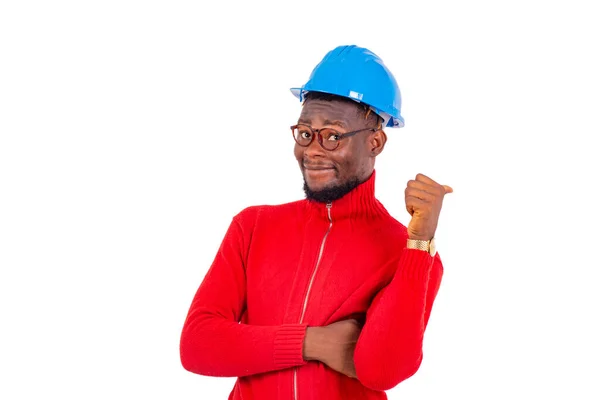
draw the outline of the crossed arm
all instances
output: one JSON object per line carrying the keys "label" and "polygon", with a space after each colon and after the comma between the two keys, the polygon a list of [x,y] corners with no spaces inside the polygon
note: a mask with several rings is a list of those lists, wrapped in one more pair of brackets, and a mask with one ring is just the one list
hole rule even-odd
{"label": "crossed arm", "polygon": [[290,324],[271,326],[255,326],[239,323],[246,304],[246,284],[244,267],[245,251],[248,247],[251,234],[243,229],[243,212],[233,219],[212,265],[195,295],[183,327],[180,344],[181,362],[185,369],[201,375],[238,377],[250,375],[302,365],[313,360],[320,361],[337,371],[356,378],[365,386],[377,390],[388,390],[414,374],[421,364],[423,337],[431,310],[440,285],[443,269],[439,256],[432,257],[424,251],[405,249],[401,255],[395,275],[390,284],[378,293],[368,310],[365,325],[361,328],[351,320],[338,322],[324,327],[309,327],[305,324]]}

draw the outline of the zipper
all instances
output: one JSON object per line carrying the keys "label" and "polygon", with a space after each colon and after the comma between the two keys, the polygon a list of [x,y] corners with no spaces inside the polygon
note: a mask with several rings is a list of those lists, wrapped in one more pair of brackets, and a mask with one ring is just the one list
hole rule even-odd
{"label": "zipper", "polygon": [[[329,226],[322,240],[317,260],[311,276],[306,294],[304,300],[301,315],[299,320],[299,324],[302,324],[308,304],[308,300],[316,274],[318,270],[323,253],[324,247],[328,236],[331,230],[333,223],[331,216],[332,203],[327,203],[326,205],[329,222]],[[294,400],[298,400],[297,373],[297,367],[295,367],[293,373]]]}

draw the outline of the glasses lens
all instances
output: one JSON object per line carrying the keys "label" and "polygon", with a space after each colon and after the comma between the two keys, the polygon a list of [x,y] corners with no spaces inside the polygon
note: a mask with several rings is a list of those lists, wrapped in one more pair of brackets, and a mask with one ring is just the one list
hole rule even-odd
{"label": "glasses lens", "polygon": [[320,131],[323,141],[323,147],[328,150],[334,150],[338,147],[340,138],[340,134],[336,131],[331,129],[324,129]]}
{"label": "glasses lens", "polygon": [[301,126],[297,126],[299,127],[294,128],[293,132],[294,138],[299,145],[303,146],[307,146],[311,143],[313,134],[311,130],[306,127]]}

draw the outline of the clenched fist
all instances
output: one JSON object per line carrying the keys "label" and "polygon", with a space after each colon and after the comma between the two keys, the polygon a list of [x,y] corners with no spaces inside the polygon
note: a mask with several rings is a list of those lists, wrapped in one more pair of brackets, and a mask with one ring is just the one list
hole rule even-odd
{"label": "clenched fist", "polygon": [[453,189],[448,186],[439,184],[430,178],[422,174],[417,174],[416,178],[408,182],[405,192],[406,209],[412,217],[407,228],[410,239],[423,240],[429,240],[433,238],[436,230],[444,196],[448,193],[452,193]]}

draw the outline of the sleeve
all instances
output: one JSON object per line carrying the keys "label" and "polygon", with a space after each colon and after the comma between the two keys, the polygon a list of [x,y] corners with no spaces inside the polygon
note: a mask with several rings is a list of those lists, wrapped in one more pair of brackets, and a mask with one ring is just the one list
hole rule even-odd
{"label": "sleeve", "polygon": [[391,282],[377,294],[367,312],[367,317],[356,346],[354,360],[358,380],[365,386],[375,390],[388,390],[415,374],[420,366],[423,357],[422,348],[425,329],[427,325],[434,301],[439,289],[443,273],[443,267],[439,255],[432,257],[425,251],[405,248],[400,256],[396,272]]}
{"label": "sleeve", "polygon": [[307,325],[293,324],[274,326],[255,326],[239,323],[246,306],[246,255],[249,247],[254,221],[249,229],[244,228],[243,212],[234,218],[223,240],[216,256],[194,297],[183,326],[180,342],[180,356],[183,367],[190,372],[208,376],[235,377],[250,375],[292,367],[306,363],[302,356],[302,348]]}

